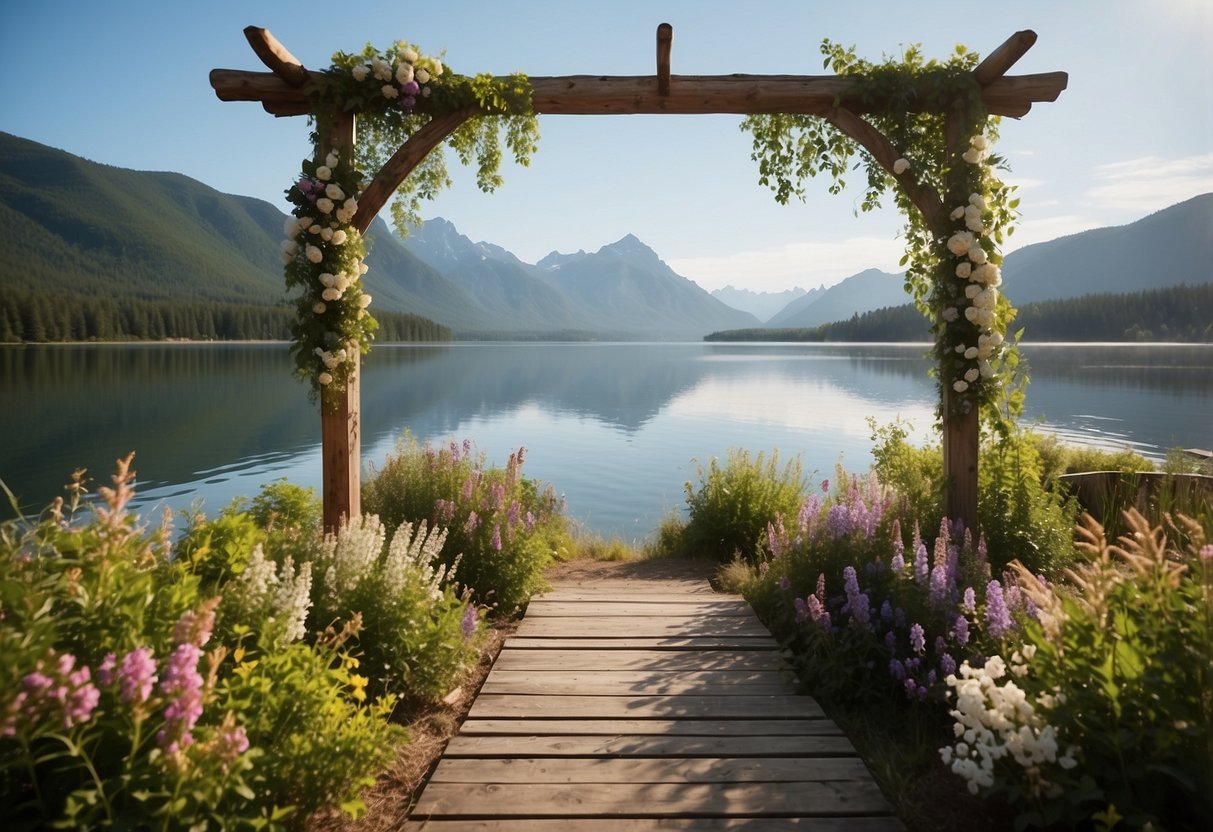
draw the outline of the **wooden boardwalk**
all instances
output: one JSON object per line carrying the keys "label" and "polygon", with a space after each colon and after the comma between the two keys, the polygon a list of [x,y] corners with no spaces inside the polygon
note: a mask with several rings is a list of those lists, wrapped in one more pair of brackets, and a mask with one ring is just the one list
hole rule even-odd
{"label": "wooden boardwalk", "polygon": [[704,580],[607,580],[558,583],[551,592],[532,601],[516,634],[507,641],[458,735],[452,739],[404,829],[414,832],[649,832],[653,830],[904,830],[853,747],[810,696],[796,694],[776,644],[742,598],[715,594]]}

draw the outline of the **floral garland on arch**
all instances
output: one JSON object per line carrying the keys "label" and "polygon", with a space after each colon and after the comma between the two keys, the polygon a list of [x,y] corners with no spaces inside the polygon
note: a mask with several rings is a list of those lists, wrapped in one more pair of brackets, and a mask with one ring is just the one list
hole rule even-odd
{"label": "floral garland on arch", "polygon": [[[285,224],[282,251],[287,289],[300,289],[292,331],[296,374],[311,382],[313,393],[343,390],[349,382],[357,357],[368,352],[378,324],[368,312],[372,297],[364,291],[366,245],[354,222],[363,177],[352,162],[355,148],[322,148],[323,122],[315,129],[316,158],[303,161],[301,177],[285,192],[294,209]],[[470,78],[449,72],[441,59],[425,55],[406,41],[398,41],[382,52],[368,44],[361,53],[335,53],[332,66],[307,85],[314,113],[355,113],[359,118],[357,156],[378,166],[417,130],[437,114],[470,107],[498,117],[516,161],[525,165],[536,148],[537,128],[530,106],[530,84],[520,74],[503,80],[486,75]],[[488,192],[501,183],[497,171],[501,158],[497,124],[491,119],[473,119],[453,132],[450,141],[464,163],[479,162],[478,185]],[[404,185],[392,209],[397,231],[406,235],[408,223],[416,221],[418,202],[450,184],[442,154],[430,154]]]}

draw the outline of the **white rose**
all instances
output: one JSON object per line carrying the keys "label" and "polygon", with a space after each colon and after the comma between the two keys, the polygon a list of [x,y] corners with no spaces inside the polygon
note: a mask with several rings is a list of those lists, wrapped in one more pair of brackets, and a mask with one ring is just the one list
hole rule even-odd
{"label": "white rose", "polygon": [[289,265],[294,259],[293,255],[288,254],[284,252],[281,254],[281,258],[283,265]]}
{"label": "white rose", "polygon": [[964,352],[964,357],[969,360],[972,360],[978,357],[978,348],[974,347],[970,347]]}
{"label": "white rose", "polygon": [[342,293],[335,288],[325,288],[322,293],[321,296],[323,300],[331,302],[339,300]]}
{"label": "white rose", "polygon": [[970,283],[965,288],[965,295],[967,299],[972,300],[982,291],[982,287],[978,284]]}
{"label": "white rose", "polygon": [[306,258],[312,263],[317,264],[323,260],[323,254],[319,248],[311,245],[307,245],[305,251]]}
{"label": "white rose", "polygon": [[340,274],[336,276],[336,280],[334,286],[338,291],[343,292],[350,286],[350,280],[345,274]]}
{"label": "white rose", "polygon": [[368,308],[372,301],[371,295],[367,294],[362,294],[358,300],[358,306],[363,309]]}
{"label": "white rose", "polygon": [[983,196],[977,193],[974,193],[969,195],[969,202],[971,206],[977,207],[980,212],[985,212],[989,208]]}
{"label": "white rose", "polygon": [[396,80],[399,84],[406,84],[414,79],[414,69],[412,65],[408,63],[401,63],[397,68],[395,76]]}
{"label": "white rose", "polygon": [[325,193],[327,197],[336,201],[344,200],[345,196],[343,190],[337,184],[328,184],[325,189]]}
{"label": "white rose", "polygon": [[283,241],[281,245],[281,250],[284,255],[293,256],[298,252],[298,244],[293,240],[288,239]]}
{"label": "white rose", "polygon": [[958,220],[965,216],[965,207],[956,207],[950,215],[951,220]]}
{"label": "white rose", "polygon": [[953,322],[957,320],[959,316],[959,310],[955,307],[949,307],[944,309],[941,316],[945,322]]}
{"label": "white rose", "polygon": [[375,78],[381,81],[389,81],[392,77],[392,69],[390,64],[379,58],[372,59],[372,71]]}
{"label": "white rose", "polygon": [[331,228],[325,227],[321,229],[320,234],[321,238],[326,242],[330,241],[333,233]]}
{"label": "white rose", "polygon": [[358,206],[357,201],[354,197],[350,197],[342,204],[345,210],[352,213],[356,213]]}
{"label": "white rose", "polygon": [[963,279],[969,279],[972,269],[971,263],[965,261],[958,264],[955,270],[956,276]]}
{"label": "white rose", "polygon": [[975,299],[976,304],[981,308],[992,310],[996,308],[998,295],[997,289],[990,287],[986,287]]}
{"label": "white rose", "polygon": [[981,377],[986,379],[993,377],[994,373],[993,365],[987,360],[981,360],[978,369]]}
{"label": "white rose", "polygon": [[994,332],[989,335],[990,342],[993,347],[997,347],[1001,345],[1004,339],[1002,334],[998,332]]}
{"label": "white rose", "polygon": [[319,315],[324,313],[327,309],[326,305],[322,302],[316,302],[312,309],[313,313]]}
{"label": "white rose", "polygon": [[968,321],[975,323],[979,316],[980,310],[974,306],[969,306],[964,311],[965,316]]}
{"label": "white rose", "polygon": [[343,223],[347,224],[351,222],[353,218],[353,214],[349,212],[343,207],[336,209],[335,214],[336,219],[339,223]]}
{"label": "white rose", "polygon": [[441,61],[435,58],[436,59],[431,59],[431,72],[434,77],[440,77],[444,71],[444,67]]}
{"label": "white rose", "polygon": [[976,148],[971,148],[962,153],[962,158],[967,162],[971,164],[980,164],[984,158],[984,153]]}
{"label": "white rose", "polygon": [[337,278],[331,273],[321,273],[318,277],[319,282],[326,288],[330,288],[334,286]]}
{"label": "white rose", "polygon": [[975,233],[979,234],[983,232],[984,226],[979,216],[970,216],[966,215],[965,222],[966,228]]}
{"label": "white rose", "polygon": [[348,236],[346,232],[342,229],[338,229],[333,231],[331,242],[335,245],[342,245],[346,243]]}
{"label": "white rose", "polygon": [[980,374],[978,368],[971,368],[965,372],[964,379],[971,384],[977,380]]}
{"label": "white rose", "polygon": [[283,231],[286,237],[293,238],[298,232],[298,220],[293,216],[288,216],[285,220],[283,226]]}
{"label": "white rose", "polygon": [[1000,269],[996,266],[987,262],[977,267],[974,271],[972,278],[978,282],[988,285],[999,285],[1000,279]]}
{"label": "white rose", "polygon": [[957,380],[953,385],[953,390],[958,393],[962,393],[966,391],[969,385],[966,381],[962,380]]}
{"label": "white rose", "polygon": [[306,231],[311,225],[313,221],[308,217],[302,217],[297,220],[297,230],[296,234],[299,232]]}
{"label": "white rose", "polygon": [[957,344],[954,351],[958,354],[963,354],[967,349],[964,344]]}
{"label": "white rose", "polygon": [[351,73],[354,78],[357,82],[364,82],[369,75],[371,71],[370,67],[363,65],[359,65],[352,68]]}
{"label": "white rose", "polygon": [[399,91],[396,86],[389,84],[384,84],[381,89],[382,94],[385,98],[394,99],[399,96]]}
{"label": "white rose", "polygon": [[898,158],[893,164],[893,171],[895,175],[900,175],[906,172],[910,167],[910,163],[904,158]]}
{"label": "white rose", "polygon": [[316,203],[316,207],[325,214],[332,213],[335,204],[330,199],[321,197],[323,198],[318,199]]}
{"label": "white rose", "polygon": [[337,356],[327,355],[321,360],[327,369],[333,369],[341,363]]}
{"label": "white rose", "polygon": [[417,83],[422,85],[428,83],[431,77],[429,72],[423,68],[416,71],[414,76]]}
{"label": "white rose", "polygon": [[333,168],[337,167],[340,161],[339,156],[334,149],[327,154],[325,163],[328,167]]}
{"label": "white rose", "polygon": [[966,254],[969,260],[973,263],[979,266],[986,263],[988,259],[988,255],[983,248],[975,243],[969,249]]}
{"label": "white rose", "polygon": [[416,50],[411,47],[407,47],[400,52],[400,56],[406,61],[410,63],[416,63],[419,58],[419,55]]}
{"label": "white rose", "polygon": [[331,166],[323,165],[316,168],[316,178],[322,181],[327,181],[331,179],[332,173]]}
{"label": "white rose", "polygon": [[967,253],[970,248],[973,244],[975,239],[972,233],[965,231],[954,234],[947,242],[947,247],[955,256],[962,256]]}
{"label": "white rose", "polygon": [[326,372],[321,372],[317,377],[317,381],[322,385],[326,385],[330,384],[333,380],[332,375]]}
{"label": "white rose", "polygon": [[312,224],[308,229],[308,233],[315,235],[319,235],[323,229],[319,224]]}
{"label": "white rose", "polygon": [[970,143],[973,147],[979,150],[985,150],[988,146],[987,139],[982,135],[978,134],[971,138]]}
{"label": "white rose", "polygon": [[363,275],[368,274],[369,268],[365,262],[360,262],[358,265],[359,274]]}

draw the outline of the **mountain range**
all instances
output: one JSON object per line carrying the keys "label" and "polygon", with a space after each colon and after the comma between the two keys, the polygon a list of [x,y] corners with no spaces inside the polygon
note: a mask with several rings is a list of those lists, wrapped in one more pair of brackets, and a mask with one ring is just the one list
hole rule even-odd
{"label": "mountain range", "polygon": [[[593,252],[553,253],[530,265],[494,243],[472,242],[447,221],[434,217],[402,240],[377,219],[368,232],[368,285],[377,309],[415,313],[451,327],[458,337],[697,339],[710,332],[765,326],[783,328],[808,327],[907,302],[902,276],[868,269],[827,288],[762,294],[730,287],[710,293],[673,270],[632,233]],[[265,201],[222,193],[178,173],[132,171],[101,164],[0,132],[0,218],[8,238],[0,250],[0,289],[61,295],[277,305],[285,301],[278,250],[285,213]],[[1003,280],[1014,303],[1213,282],[1213,194],[1204,194],[1124,226],[1093,230],[1026,247],[1006,256]]]}

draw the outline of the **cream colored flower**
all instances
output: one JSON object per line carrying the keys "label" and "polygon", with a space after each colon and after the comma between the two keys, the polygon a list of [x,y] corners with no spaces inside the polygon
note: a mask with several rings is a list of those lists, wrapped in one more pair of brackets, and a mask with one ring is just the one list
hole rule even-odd
{"label": "cream colored flower", "polygon": [[969,385],[966,381],[962,380],[958,380],[953,383],[953,390],[958,393],[962,393],[968,390]]}
{"label": "cream colored flower", "polygon": [[341,296],[341,292],[335,288],[325,288],[322,293],[321,296],[323,300],[331,302],[339,300]]}
{"label": "cream colored flower", "polygon": [[969,201],[970,205],[977,207],[980,212],[984,212],[988,210],[988,205],[984,197],[980,194],[976,193],[972,193],[969,197]]}
{"label": "cream colored flower", "polygon": [[406,84],[414,79],[414,69],[412,65],[408,63],[401,63],[397,68],[395,75],[396,81],[400,84]]}
{"label": "cream colored flower", "polygon": [[423,68],[415,71],[415,79],[418,84],[425,84],[429,82],[431,77],[429,72]]}
{"label": "cream colored flower", "polygon": [[334,168],[338,166],[340,159],[336,150],[332,150],[327,154],[325,164],[330,168]]}
{"label": "cream colored flower", "polygon": [[969,360],[977,359],[978,353],[978,347],[970,347],[964,352],[964,357]]}
{"label": "cream colored flower", "polygon": [[325,303],[318,301],[313,306],[312,310],[314,314],[320,315],[325,313],[327,309]]}
{"label": "cream colored flower", "polygon": [[986,379],[993,377],[995,373],[993,366],[989,360],[980,360],[978,369],[981,377]]}
{"label": "cream colored flower", "polygon": [[444,67],[441,60],[435,58],[431,59],[430,72],[435,77],[440,77],[444,71]]}
{"label": "cream colored flower", "polygon": [[317,209],[326,214],[331,213],[334,208],[333,200],[323,197],[317,200],[316,205]]}
{"label": "cream colored flower", "polygon": [[369,75],[371,71],[370,67],[363,65],[359,65],[352,68],[351,73],[354,78],[357,82],[364,82]]}
{"label": "cream colored flower", "polygon": [[965,207],[958,207],[953,210],[949,217],[953,220],[958,220],[965,216]]}
{"label": "cream colored flower", "polygon": [[984,154],[982,151],[975,148],[971,148],[962,153],[962,158],[967,162],[971,164],[980,164],[984,158]]}
{"label": "cream colored flower", "polygon": [[971,384],[977,381],[980,375],[978,368],[971,368],[964,373],[964,380]]}
{"label": "cream colored flower", "polygon": [[308,244],[305,249],[305,257],[311,262],[318,265],[323,259],[323,252],[318,248]]}
{"label": "cream colored flower", "polygon": [[316,178],[322,181],[327,181],[331,179],[332,173],[331,166],[323,165],[316,168]]}
{"label": "cream colored flower", "polygon": [[333,232],[331,228],[325,227],[320,230],[320,236],[325,242],[329,242],[332,238]]}
{"label": "cream colored flower", "polygon": [[893,164],[893,171],[895,175],[900,175],[906,172],[910,167],[910,163],[904,158],[898,158]]}
{"label": "cream colored flower", "polygon": [[341,187],[335,184],[328,184],[325,189],[325,195],[329,198],[338,201],[344,200],[345,196],[344,192]]}
{"label": "cream colored flower", "polygon": [[333,230],[331,241],[334,245],[343,245],[346,243],[348,236],[346,232],[341,229]]}
{"label": "cream colored flower", "polygon": [[358,299],[358,306],[363,309],[368,308],[372,301],[372,296],[364,293]]}
{"label": "cream colored flower", "polygon": [[947,247],[955,256],[962,256],[966,254],[974,243],[975,239],[971,232],[965,231],[954,234],[947,242]]}
{"label": "cream colored flower", "polygon": [[327,372],[321,372],[317,377],[318,383],[322,385],[327,385],[332,383],[333,379],[332,375]]}
{"label": "cream colored flower", "polygon": [[391,84],[386,84],[381,87],[381,92],[384,97],[390,99],[396,99],[399,95],[399,89],[395,86]]}
{"label": "cream colored flower", "polygon": [[280,248],[283,254],[294,257],[298,250],[298,245],[295,240],[291,239],[283,241]]}
{"label": "cream colored flower", "polygon": [[950,323],[956,321],[959,316],[959,311],[955,306],[945,308],[941,314],[943,320]]}
{"label": "cream colored flower", "polygon": [[344,292],[349,287],[351,280],[344,274],[338,274],[333,285],[339,292]]}
{"label": "cream colored flower", "polygon": [[956,266],[955,272],[956,276],[963,279],[967,279],[970,277],[972,270],[972,264],[967,261],[963,261]]}
{"label": "cream colored flower", "polygon": [[971,146],[979,150],[985,150],[988,146],[988,141],[983,135],[979,134],[972,137],[970,141]]}
{"label": "cream colored flower", "polygon": [[322,286],[328,288],[332,288],[336,282],[336,276],[330,273],[322,273],[317,277]]}
{"label": "cream colored flower", "polygon": [[373,58],[371,66],[375,78],[381,81],[389,81],[392,77],[392,69],[390,64],[379,58]]}
{"label": "cream colored flower", "polygon": [[415,63],[419,60],[419,55],[416,50],[411,47],[407,47],[399,52],[401,58],[410,63]]}
{"label": "cream colored flower", "polygon": [[979,266],[986,263],[988,259],[988,255],[980,245],[974,244],[967,252],[968,259],[974,264]]}

